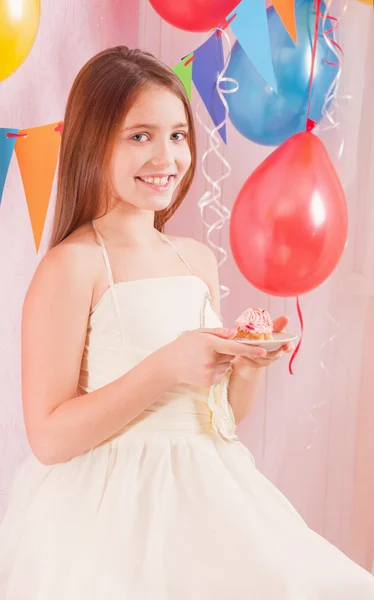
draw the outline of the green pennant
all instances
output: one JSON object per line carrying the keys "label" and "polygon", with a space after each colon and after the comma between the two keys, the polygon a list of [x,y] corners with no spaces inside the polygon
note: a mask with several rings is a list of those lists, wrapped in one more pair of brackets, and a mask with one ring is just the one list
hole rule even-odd
{"label": "green pennant", "polygon": [[188,62],[192,58],[193,54],[193,53],[187,56],[172,69],[179,78],[183,84],[186,90],[189,99],[191,102],[192,92],[192,65],[193,61]]}

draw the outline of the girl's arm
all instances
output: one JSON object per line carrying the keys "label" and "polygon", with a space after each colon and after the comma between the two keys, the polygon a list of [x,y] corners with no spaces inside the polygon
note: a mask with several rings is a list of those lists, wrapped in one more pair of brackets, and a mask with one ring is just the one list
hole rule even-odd
{"label": "girl's arm", "polygon": [[77,388],[91,302],[93,286],[92,249],[71,244],[62,244],[49,252],[40,263],[25,298],[22,320],[22,394],[25,426],[31,448],[39,461],[47,465],[66,461],[98,445],[121,429],[174,385],[172,370],[163,368],[161,352],[152,354],[120,378],[97,390],[80,396]]}
{"label": "girl's arm", "polygon": [[240,356],[233,360],[233,371],[230,378],[229,391],[229,400],[234,414],[235,420],[237,424],[248,415],[257,397],[260,385],[265,369],[265,367],[247,364],[244,366],[240,364]]}
{"label": "girl's arm", "polygon": [[[229,400],[232,407],[236,423],[238,423],[248,414],[252,407],[258,394],[259,387],[266,368],[273,364],[282,357],[284,353],[289,353],[293,351],[293,344],[290,342],[283,345],[280,349],[267,353],[265,357],[250,357],[238,356],[232,361],[233,371],[230,378],[229,393]],[[207,279],[211,292],[212,300],[215,311],[220,314],[219,284],[217,263],[213,252],[206,246],[204,246],[205,263],[207,266]],[[281,316],[273,321],[273,328],[274,332],[281,332],[287,325],[289,319],[285,316]]]}
{"label": "girl's arm", "polygon": [[[253,364],[239,356],[232,361],[233,371],[230,378],[229,393],[229,399],[234,415],[236,423],[239,423],[250,411],[256,399],[262,378],[265,371],[265,367],[253,361]],[[206,266],[206,275],[211,293],[213,307],[216,313],[220,316],[220,303],[219,280],[217,262],[213,252],[206,245],[200,245],[202,255],[204,255],[203,262]]]}

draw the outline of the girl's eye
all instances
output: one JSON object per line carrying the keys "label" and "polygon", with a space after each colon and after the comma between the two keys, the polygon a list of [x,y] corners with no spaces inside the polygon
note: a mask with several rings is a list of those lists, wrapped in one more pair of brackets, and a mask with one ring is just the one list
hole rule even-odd
{"label": "girl's eye", "polygon": [[143,142],[147,140],[148,139],[146,134],[136,134],[130,138],[136,142]]}
{"label": "girl's eye", "polygon": [[187,134],[183,132],[175,132],[177,133],[173,133],[171,137],[173,140],[174,141],[181,141],[187,138]]}

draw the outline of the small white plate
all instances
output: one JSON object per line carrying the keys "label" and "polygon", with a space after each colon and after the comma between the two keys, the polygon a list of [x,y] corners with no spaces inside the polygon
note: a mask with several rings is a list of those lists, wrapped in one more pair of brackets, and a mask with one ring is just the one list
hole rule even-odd
{"label": "small white plate", "polygon": [[273,339],[268,340],[248,339],[245,338],[241,339],[234,339],[234,341],[250,345],[258,346],[264,348],[268,352],[272,352],[277,350],[283,345],[289,342],[294,342],[298,338],[297,334],[292,333],[288,332],[281,332],[277,333],[273,333]]}

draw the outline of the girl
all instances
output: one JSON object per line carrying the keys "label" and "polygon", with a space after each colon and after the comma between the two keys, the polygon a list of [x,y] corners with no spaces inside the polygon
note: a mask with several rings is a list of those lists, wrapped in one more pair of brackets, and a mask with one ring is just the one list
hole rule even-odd
{"label": "girl", "polygon": [[[61,147],[56,210],[50,249],[38,267],[24,302],[22,330],[22,365],[24,420],[33,455],[18,469],[7,512],[0,530],[0,600],[318,600],[373,600],[374,578],[310,529],[284,497],[255,467],[253,458],[235,435],[235,424],[249,411],[265,367],[279,358],[281,352],[266,356],[260,348],[240,344],[231,339],[236,333],[220,327],[217,266],[209,249],[191,239],[165,237],[162,228],[183,200],[191,184],[196,164],[195,134],[191,110],[183,86],[171,70],[145,52],[119,47],[99,53],[79,72],[68,99]],[[282,317],[274,325],[279,331],[288,321]]]}

